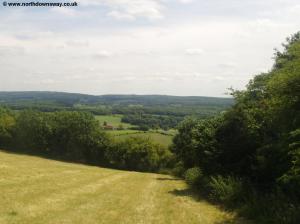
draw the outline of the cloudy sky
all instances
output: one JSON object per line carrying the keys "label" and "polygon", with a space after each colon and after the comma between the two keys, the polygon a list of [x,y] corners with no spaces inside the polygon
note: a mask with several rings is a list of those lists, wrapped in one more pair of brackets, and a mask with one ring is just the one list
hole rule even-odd
{"label": "cloudy sky", "polygon": [[[71,8],[40,8],[36,7],[18,8],[0,7],[0,91],[21,90],[43,90],[73,92],[96,94],[155,94],[223,96],[229,86],[240,90],[256,74],[267,71],[271,68],[274,48],[279,48],[286,37],[300,30],[300,0],[152,0],[77,0],[79,6]],[[60,0],[47,0],[54,3]]]}

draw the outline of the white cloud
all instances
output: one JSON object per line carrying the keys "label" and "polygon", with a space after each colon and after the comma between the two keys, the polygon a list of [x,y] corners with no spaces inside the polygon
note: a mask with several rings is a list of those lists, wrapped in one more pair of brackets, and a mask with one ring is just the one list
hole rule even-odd
{"label": "white cloud", "polygon": [[27,84],[42,85],[52,85],[60,82],[57,82],[59,81],[49,78],[45,78],[47,79],[35,80],[26,80],[22,81],[25,83],[23,84]]}
{"label": "white cloud", "polygon": [[[231,86],[239,89],[243,88],[250,78],[261,71],[267,71],[272,66],[273,47],[280,47],[280,42],[300,28],[299,7],[290,0],[286,3],[279,4],[279,0],[253,1],[247,0],[243,1],[229,0],[225,2],[214,0],[205,3],[201,1],[193,1],[193,5],[180,5],[180,0],[82,0],[76,11],[45,11],[41,12],[31,9],[3,11],[0,15],[0,65],[0,88],[4,90],[50,90],[80,92],[100,94],[111,93],[142,93],[188,95],[208,95],[221,96]],[[38,15],[43,16],[43,20],[36,20]],[[181,4],[189,1],[181,0]]]}
{"label": "white cloud", "polygon": [[163,11],[164,7],[163,6],[163,1],[159,0],[83,0],[79,3],[85,6],[98,6],[102,7],[106,6],[109,10],[107,16],[111,17],[118,20],[135,20],[139,18],[144,18],[150,20],[155,20],[164,18]]}
{"label": "white cloud", "polygon": [[186,4],[194,2],[194,0],[177,0],[181,3]]}
{"label": "white cloud", "polygon": [[232,69],[237,67],[237,64],[233,62],[223,62],[225,63],[220,63],[218,66],[222,68],[228,69]]}
{"label": "white cloud", "polygon": [[226,80],[226,78],[222,76],[215,76],[214,75],[213,80],[218,81],[222,81]]}
{"label": "white cloud", "polygon": [[131,20],[139,18],[145,18],[150,20],[154,20],[161,19],[164,17],[162,12],[163,8],[163,5],[159,2],[161,1],[153,0],[113,0],[109,1],[105,1],[104,5],[106,5],[112,9],[108,14],[111,17],[118,19],[123,19],[127,20],[129,19]]}
{"label": "white cloud", "polygon": [[112,11],[107,14],[108,16],[118,20],[135,20],[135,17],[132,15],[120,12],[121,11]]}
{"label": "white cloud", "polygon": [[100,51],[94,54],[94,57],[99,58],[107,58],[113,56],[113,53],[105,50],[101,50],[103,51]]}
{"label": "white cloud", "polygon": [[75,16],[76,14],[77,16],[77,11],[76,11],[73,9],[65,7],[57,7],[50,9],[52,12],[66,16],[71,17]]}
{"label": "white cloud", "polygon": [[202,55],[204,52],[204,50],[199,48],[193,48],[189,49],[186,49],[185,52],[187,55]]}
{"label": "white cloud", "polygon": [[17,56],[24,55],[25,53],[25,49],[24,47],[16,46],[1,46],[0,44],[0,56],[4,56],[2,57],[9,56]]}
{"label": "white cloud", "polygon": [[69,46],[78,47],[88,47],[89,45],[89,41],[87,40],[77,40],[73,39],[75,40],[69,40],[65,42],[65,45]]}

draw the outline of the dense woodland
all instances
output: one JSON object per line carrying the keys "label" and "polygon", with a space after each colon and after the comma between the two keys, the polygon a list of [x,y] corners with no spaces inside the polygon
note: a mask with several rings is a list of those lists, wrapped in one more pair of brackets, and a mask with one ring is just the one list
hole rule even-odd
{"label": "dense woodland", "polygon": [[[193,97],[182,99],[181,103],[184,109],[176,111],[177,98],[166,97],[169,103],[165,106],[163,100],[155,105],[151,105],[151,98],[136,97],[134,102],[131,97],[110,96],[108,100],[114,100],[116,107],[109,105],[109,112],[123,110],[127,121],[141,125],[142,120],[147,120],[155,127],[158,120],[162,126],[174,127],[173,121],[158,111],[165,109],[165,113],[176,119],[182,115],[196,114],[203,106],[218,107],[214,112],[215,116],[205,118],[188,117],[177,126],[178,133],[173,140],[173,146],[166,148],[146,138],[132,138],[116,142],[108,135],[100,130],[98,122],[90,112],[71,111],[73,107],[82,108],[88,105],[71,97],[69,108],[63,101],[61,110],[50,112],[38,111],[36,107],[32,109],[24,109],[24,104],[35,101],[28,95],[29,101],[19,98],[23,93],[1,93],[2,102],[14,109],[23,109],[19,111],[4,108],[0,109],[0,146],[9,150],[24,152],[90,164],[129,170],[162,172],[168,170],[174,174],[183,177],[197,191],[215,203],[220,203],[227,208],[234,209],[244,216],[252,219],[258,223],[300,223],[300,86],[300,32],[290,37],[284,45],[284,51],[275,51],[275,64],[269,72],[255,76],[249,83],[245,91],[232,91],[235,102],[233,106],[224,111],[233,100],[214,99],[214,103],[195,107]],[[98,97],[87,98],[92,103],[98,103]],[[136,104],[143,104],[141,114]],[[51,102],[51,94],[43,93],[49,98],[47,102]],[[154,112],[145,111],[152,108]],[[185,113],[190,110],[194,113]],[[57,105],[56,99],[53,105]]]}
{"label": "dense woodland", "polygon": [[168,130],[176,127],[176,126],[185,118],[180,116],[162,115],[141,114],[126,114],[126,115],[122,117],[122,122],[127,123],[138,126],[141,130],[145,130],[146,131],[150,129],[159,129]]}

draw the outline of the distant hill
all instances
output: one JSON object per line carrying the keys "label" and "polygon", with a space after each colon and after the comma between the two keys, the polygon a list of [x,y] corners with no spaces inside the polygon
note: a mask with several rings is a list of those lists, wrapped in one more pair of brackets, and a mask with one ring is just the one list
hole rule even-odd
{"label": "distant hill", "polygon": [[130,104],[153,105],[178,104],[187,105],[230,105],[234,102],[232,98],[207,97],[199,96],[180,96],[158,95],[101,95],[99,96],[83,94],[74,93],[56,92],[37,91],[19,92],[0,92],[0,103],[8,103],[27,102],[37,102],[41,101],[43,102],[47,101],[60,103],[66,105],[73,105],[79,103],[86,103],[90,104],[94,103],[107,104],[117,104],[126,105]]}
{"label": "distant hill", "polygon": [[233,103],[233,99],[231,98],[206,97],[198,96],[179,96],[157,95],[99,95],[99,96],[75,93],[34,91],[29,91],[27,92],[0,92],[0,105],[4,105],[15,109],[34,108],[47,111],[66,109],[88,110],[96,114],[119,113],[129,113],[134,108],[143,108],[147,113],[160,114],[184,115],[193,114],[198,114],[204,111],[209,114],[212,111],[220,111],[230,107]]}

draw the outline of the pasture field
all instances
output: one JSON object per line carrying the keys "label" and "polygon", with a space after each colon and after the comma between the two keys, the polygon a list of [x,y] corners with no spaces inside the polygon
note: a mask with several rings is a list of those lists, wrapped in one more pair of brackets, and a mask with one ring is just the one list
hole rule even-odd
{"label": "pasture field", "polygon": [[[122,125],[125,130],[106,130],[108,133],[117,139],[122,140],[131,137],[148,137],[153,140],[153,141],[162,145],[167,146],[171,145],[173,136],[178,132],[174,129],[171,129],[167,131],[162,130],[154,131],[145,131],[147,132],[136,130],[131,130],[126,128],[128,128],[135,127],[132,125],[127,123],[123,123],[121,120],[123,115],[119,114],[115,114],[117,115],[96,115],[95,118],[99,121],[101,125],[106,121],[108,125],[112,125],[116,128],[120,125]],[[164,133],[166,134],[161,134]]]}
{"label": "pasture field", "polygon": [[237,220],[234,214],[223,211],[199,198],[194,198],[183,181],[166,175],[122,171],[62,162],[31,156],[8,153],[0,150],[0,224],[7,224],[102,224],[115,224],[120,223],[127,224],[197,224],[246,223],[241,220]]}
{"label": "pasture field", "polygon": [[121,125],[125,128],[129,128],[134,126],[132,125],[127,123],[123,123],[121,120],[123,115],[118,114],[114,115],[96,115],[95,118],[99,121],[102,126],[104,122],[107,122],[108,125],[111,125],[117,128],[120,124]]}

